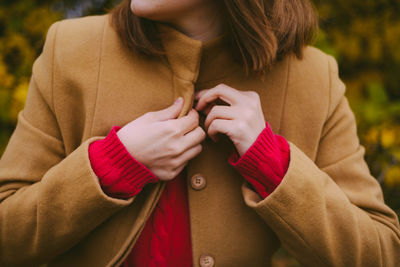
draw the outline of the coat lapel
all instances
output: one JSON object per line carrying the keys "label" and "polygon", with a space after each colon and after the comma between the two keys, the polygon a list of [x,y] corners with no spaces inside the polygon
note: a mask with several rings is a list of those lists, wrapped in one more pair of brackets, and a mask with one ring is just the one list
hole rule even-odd
{"label": "coat lapel", "polygon": [[[162,39],[168,55],[162,59],[149,59],[130,52],[118,42],[118,38],[115,32],[107,27],[103,44],[100,66],[97,97],[90,135],[106,135],[113,125],[123,126],[147,112],[163,109],[171,104],[179,96],[184,97],[185,105],[179,117],[184,116],[192,108],[194,91],[212,87],[222,82],[239,90],[253,90],[259,93],[265,118],[271,125],[274,132],[279,132],[282,108],[285,98],[288,61],[279,62],[269,73],[262,77],[254,76],[246,77],[243,71],[228,56],[228,51],[222,52],[215,47],[223,44],[219,38],[206,44],[181,35],[174,30],[166,29],[167,35]],[[275,236],[255,212],[246,206],[243,201],[241,191],[243,179],[226,161],[234,148],[228,137],[224,137],[219,143],[213,143],[209,138],[203,142],[203,151],[187,165],[189,201],[194,260],[203,249],[196,244],[207,245],[210,250],[223,252],[223,245],[234,244],[236,249],[244,250],[249,256],[268,258],[264,251],[274,252],[271,241]],[[115,256],[112,262],[121,262],[126,254],[131,250],[147,219],[151,213],[163,191],[166,183],[162,183],[148,185],[132,204],[115,215],[100,228],[118,229],[118,235],[114,231],[94,231],[85,244],[94,247],[98,247],[98,251],[106,251],[107,240],[114,240],[113,247],[117,251],[111,251]],[[190,178],[199,173],[205,176],[208,184],[205,190],[196,193],[190,186]],[[229,225],[221,224],[221,218],[227,218],[238,221],[230,231],[244,231],[244,234],[226,236]],[[252,236],[253,244],[240,240],[247,236]],[[213,237],[208,243],[203,236]],[[230,197],[221,198],[222,194]],[[246,224],[253,226],[246,228]],[[103,235],[98,237],[97,232]],[[247,249],[242,245],[247,244]]]}

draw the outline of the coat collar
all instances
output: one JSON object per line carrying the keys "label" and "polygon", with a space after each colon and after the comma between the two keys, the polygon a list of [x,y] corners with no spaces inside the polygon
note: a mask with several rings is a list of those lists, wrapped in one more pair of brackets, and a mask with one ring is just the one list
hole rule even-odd
{"label": "coat collar", "polygon": [[181,79],[195,83],[204,83],[216,80],[221,80],[233,71],[242,67],[234,61],[229,44],[229,37],[227,33],[221,35],[205,42],[191,38],[166,24],[158,23],[157,25],[163,46],[166,52],[167,61],[175,76]]}
{"label": "coat collar", "polygon": [[[180,116],[186,114],[193,105],[193,95],[195,91],[211,88],[219,84],[223,83],[243,91],[252,90],[258,92],[262,100],[265,117],[275,132],[279,133],[284,104],[287,92],[287,88],[292,86],[289,82],[292,71],[290,65],[292,56],[288,56],[278,62],[262,77],[252,74],[246,76],[242,66],[234,62],[232,54],[226,45],[227,36],[220,36],[211,41],[203,42],[191,38],[168,26],[159,24],[163,44],[166,51],[166,58],[150,58],[131,51],[122,43],[116,31],[110,24],[106,23],[102,47],[98,81],[99,87],[99,99],[96,103],[96,121],[90,133],[104,134],[112,123],[124,124],[135,118],[132,114],[141,115],[145,112],[164,108],[181,95],[185,101]],[[129,104],[111,105],[107,103],[118,103],[122,99],[128,99]],[[141,99],[132,107],[131,99],[137,99]],[[132,109],[129,116],[125,115],[128,108]],[[110,117],[110,114],[121,119],[118,121]],[[127,85],[130,89],[126,89]]]}

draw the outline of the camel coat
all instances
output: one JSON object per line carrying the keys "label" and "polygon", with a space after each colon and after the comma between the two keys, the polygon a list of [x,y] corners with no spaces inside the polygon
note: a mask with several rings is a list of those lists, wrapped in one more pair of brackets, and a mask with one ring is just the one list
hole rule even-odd
{"label": "camel coat", "polygon": [[[203,142],[203,151],[187,164],[187,173],[193,258],[193,266],[200,266],[199,258],[209,253],[218,267],[270,266],[273,253],[282,245],[301,263],[308,266],[400,266],[400,233],[397,215],[384,203],[380,186],[371,175],[363,158],[365,149],[359,144],[354,116],[344,95],[345,87],[339,78],[336,61],[316,48],[306,47],[302,61],[291,54],[278,63],[264,77],[246,77],[241,67],[234,62],[221,37],[203,44],[165,26],[159,26],[168,57],[161,59],[149,59],[129,51],[124,47],[108,21],[109,15],[65,20],[55,23],[49,30],[42,54],[35,62],[25,107],[18,115],[18,123],[0,160],[0,266],[33,266],[45,263],[49,266],[118,266],[129,253],[163,190],[164,182],[148,185],[136,196],[126,200],[111,198],[104,194],[88,158],[88,144],[105,137],[113,125],[124,125],[147,112],[166,108],[180,95],[186,100],[181,117],[191,108],[194,91],[212,87],[224,83],[239,90],[253,90],[259,93],[265,118],[275,132],[286,137],[290,146],[290,162],[288,170],[279,187],[267,198],[261,199],[227,161],[234,145],[226,137],[216,144],[208,139]],[[205,177],[206,187],[201,190],[193,190],[190,178],[197,174]]]}

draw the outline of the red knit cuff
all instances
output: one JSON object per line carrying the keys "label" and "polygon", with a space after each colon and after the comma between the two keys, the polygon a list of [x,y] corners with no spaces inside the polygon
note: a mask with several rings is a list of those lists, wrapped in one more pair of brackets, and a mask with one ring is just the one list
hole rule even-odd
{"label": "red knit cuff", "polygon": [[117,131],[122,128],[119,126],[113,126],[108,135],[103,139],[97,140],[89,144],[89,156],[92,168],[98,177],[101,186],[104,192],[111,197],[122,198],[129,198],[139,193],[146,184],[159,182],[159,180],[146,166],[136,160],[128,151],[117,135]]}
{"label": "red knit cuff", "polygon": [[271,194],[280,183],[285,175],[289,165],[290,149],[288,143],[284,137],[274,134],[268,123],[266,123],[266,126],[249,149],[240,157],[236,150],[230,155],[228,162],[238,170],[241,174],[253,187],[260,195],[264,198]]}

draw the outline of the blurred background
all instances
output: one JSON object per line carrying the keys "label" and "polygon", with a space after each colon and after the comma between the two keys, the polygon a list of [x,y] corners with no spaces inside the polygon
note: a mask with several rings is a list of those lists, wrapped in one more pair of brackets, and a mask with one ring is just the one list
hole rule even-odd
{"label": "blurred background", "polygon": [[[316,46],[335,57],[339,63],[340,75],[347,86],[347,96],[357,119],[360,141],[366,148],[366,158],[372,173],[382,186],[387,204],[400,215],[400,15],[400,0],[313,0],[320,17],[320,30]],[[33,62],[41,51],[47,30],[52,23],[61,19],[96,14],[104,14],[120,1],[110,0],[40,0],[32,1],[10,0],[0,0],[0,156],[1,156],[16,125],[18,112],[24,107]],[[295,260],[291,259],[283,249],[275,256],[274,266],[298,266]]]}

